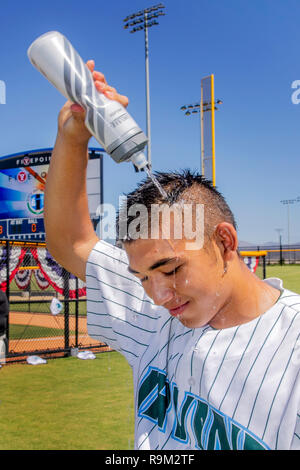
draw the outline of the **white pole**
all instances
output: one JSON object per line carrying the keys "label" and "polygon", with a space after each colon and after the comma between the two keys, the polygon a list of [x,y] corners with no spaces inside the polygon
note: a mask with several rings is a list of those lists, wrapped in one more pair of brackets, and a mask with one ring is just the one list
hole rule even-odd
{"label": "white pole", "polygon": [[200,141],[201,139],[200,146],[200,159],[201,173],[203,177],[205,176],[204,159],[204,124],[203,105],[203,84],[201,79],[201,88],[200,107]]}
{"label": "white pole", "polygon": [[[289,210],[290,203],[288,203],[288,249],[290,250],[290,208]],[[289,264],[290,262],[290,251],[289,252]]]}
{"label": "white pole", "polygon": [[146,110],[147,132],[148,141],[147,148],[147,155],[148,165],[151,171],[152,166],[151,155],[151,139],[150,116],[150,102],[149,79],[149,56],[148,37],[147,14],[148,13],[144,12],[144,20],[145,42],[145,64],[146,86]]}

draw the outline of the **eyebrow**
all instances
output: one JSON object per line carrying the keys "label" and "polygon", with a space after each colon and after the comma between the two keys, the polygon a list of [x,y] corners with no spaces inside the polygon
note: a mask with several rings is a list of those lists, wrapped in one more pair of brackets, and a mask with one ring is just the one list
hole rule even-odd
{"label": "eyebrow", "polygon": [[[171,263],[178,260],[178,257],[173,257],[171,258],[166,258],[159,260],[153,264],[147,269],[149,270],[153,270],[157,268]],[[140,274],[138,271],[134,270],[129,266],[128,267],[128,271],[131,273],[136,274]]]}

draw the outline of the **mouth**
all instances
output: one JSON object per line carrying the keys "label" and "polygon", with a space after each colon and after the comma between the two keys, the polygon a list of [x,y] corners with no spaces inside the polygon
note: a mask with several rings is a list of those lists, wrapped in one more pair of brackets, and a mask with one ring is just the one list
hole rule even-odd
{"label": "mouth", "polygon": [[187,301],[187,302],[177,307],[171,308],[168,309],[170,314],[175,317],[176,317],[182,314],[188,305],[189,303],[189,301]]}

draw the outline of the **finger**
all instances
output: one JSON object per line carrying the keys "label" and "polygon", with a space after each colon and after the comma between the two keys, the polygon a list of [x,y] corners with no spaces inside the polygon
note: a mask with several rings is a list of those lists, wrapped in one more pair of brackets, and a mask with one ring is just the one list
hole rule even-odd
{"label": "finger", "polygon": [[99,81],[103,83],[107,84],[107,82],[105,78],[104,74],[98,71],[94,71],[93,73],[93,77],[95,81]]}
{"label": "finger", "polygon": [[106,97],[112,100],[114,100],[118,102],[125,107],[127,107],[129,102],[129,101],[128,97],[124,95],[120,95],[120,94],[114,91],[106,90],[104,93]]}
{"label": "finger", "polygon": [[95,86],[98,92],[102,93],[110,99],[119,101],[118,100],[118,94],[115,88],[112,87],[102,82],[96,81],[95,82]]}
{"label": "finger", "polygon": [[102,93],[107,97],[112,100],[113,100],[117,101],[125,107],[127,107],[129,102],[128,97],[124,95],[120,95],[116,90],[115,88],[105,84],[101,82],[96,81],[95,84],[97,91],[101,92]]}
{"label": "finger", "polygon": [[58,116],[59,121],[66,119],[70,114],[70,108],[72,104],[72,102],[68,100],[65,103],[61,109]]}
{"label": "finger", "polygon": [[85,112],[84,108],[79,105],[75,103],[71,105],[70,110],[72,114],[72,117],[77,121],[84,121],[85,117]]}
{"label": "finger", "polygon": [[95,63],[94,60],[88,60],[86,63],[87,66],[92,73],[93,73],[95,67]]}
{"label": "finger", "polygon": [[104,93],[109,91],[110,92],[117,94],[117,92],[115,88],[108,85],[107,84],[97,80],[95,82],[96,89],[101,92]]}
{"label": "finger", "polygon": [[70,108],[73,114],[74,113],[83,113],[85,111],[83,107],[76,103],[73,103]]}
{"label": "finger", "polygon": [[69,109],[72,104],[72,103],[69,99],[68,102],[67,100],[63,106],[62,105],[61,112],[63,113],[68,110],[69,110]]}
{"label": "finger", "polygon": [[118,101],[120,103],[124,106],[128,106],[129,101],[127,96],[119,94],[115,88],[107,85],[103,90],[102,93],[109,98],[109,99]]}
{"label": "finger", "polygon": [[121,104],[126,108],[128,106],[129,102],[129,100],[127,96],[123,95],[118,95],[118,100],[120,104]]}

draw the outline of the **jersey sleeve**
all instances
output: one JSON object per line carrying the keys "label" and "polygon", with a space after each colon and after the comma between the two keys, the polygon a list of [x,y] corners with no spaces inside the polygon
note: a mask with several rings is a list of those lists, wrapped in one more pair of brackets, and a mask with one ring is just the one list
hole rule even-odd
{"label": "jersey sleeve", "polygon": [[104,241],[99,241],[95,246],[90,254],[86,268],[87,310],[87,321],[88,333],[92,338],[104,343],[123,354],[131,365],[141,356],[150,343],[157,330],[157,323],[158,317],[157,308],[147,296],[139,280],[128,271],[128,261],[126,252]]}

